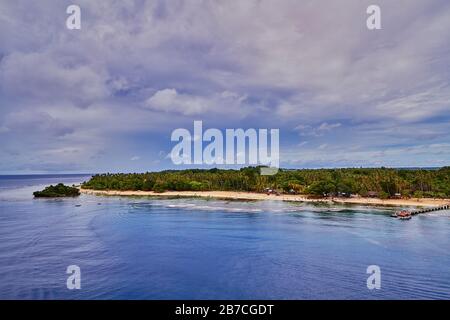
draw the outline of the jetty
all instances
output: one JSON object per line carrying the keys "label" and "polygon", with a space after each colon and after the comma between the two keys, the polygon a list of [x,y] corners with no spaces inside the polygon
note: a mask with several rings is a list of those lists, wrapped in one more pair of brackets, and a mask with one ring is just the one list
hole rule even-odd
{"label": "jetty", "polygon": [[390,216],[397,218],[398,218],[402,220],[407,220],[411,219],[412,216],[425,213],[431,212],[444,210],[448,210],[450,209],[450,205],[445,205],[433,207],[429,207],[411,211],[405,210],[397,211]]}
{"label": "jetty", "polygon": [[444,210],[448,210],[450,209],[450,205],[445,205],[437,207],[432,207],[424,208],[412,211],[411,210],[411,215],[415,215],[425,213],[431,212]]}

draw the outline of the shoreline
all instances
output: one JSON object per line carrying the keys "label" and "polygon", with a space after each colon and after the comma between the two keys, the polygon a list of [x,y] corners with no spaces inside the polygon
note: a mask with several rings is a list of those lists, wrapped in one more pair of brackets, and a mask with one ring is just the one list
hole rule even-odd
{"label": "shoreline", "polygon": [[358,198],[338,198],[310,199],[303,195],[268,195],[264,193],[241,192],[233,191],[167,191],[163,193],[158,193],[151,191],[126,191],[104,190],[84,189],[79,187],[80,192],[84,194],[102,196],[142,196],[165,197],[183,197],[190,198],[194,197],[209,198],[228,200],[249,200],[262,201],[266,200],[295,202],[316,203],[339,204],[343,205],[347,204],[377,206],[395,206],[428,207],[447,205],[450,203],[450,199],[434,199],[428,198],[418,199],[414,198],[408,199],[387,199],[356,197]]}

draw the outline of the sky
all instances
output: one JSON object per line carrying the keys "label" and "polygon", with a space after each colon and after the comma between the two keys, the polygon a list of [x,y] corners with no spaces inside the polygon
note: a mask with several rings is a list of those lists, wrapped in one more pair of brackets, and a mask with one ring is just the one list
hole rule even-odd
{"label": "sky", "polygon": [[[179,127],[193,131],[193,120],[202,120],[204,128],[277,128],[280,133],[280,166],[291,168],[370,167],[436,167],[450,165],[450,4],[449,0],[349,0],[343,1],[321,0],[215,0],[191,1],[129,0],[13,1],[1,0],[0,6],[0,174],[54,173],[137,172],[177,168],[168,155],[175,144],[170,141],[171,132]],[[66,29],[66,8],[73,3],[81,7],[81,30]],[[368,30],[366,9],[371,3],[381,7],[381,30]]]}

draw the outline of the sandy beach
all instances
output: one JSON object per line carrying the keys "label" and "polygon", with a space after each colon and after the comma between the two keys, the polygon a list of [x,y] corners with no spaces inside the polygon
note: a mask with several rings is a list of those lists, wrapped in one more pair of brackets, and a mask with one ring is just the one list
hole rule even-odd
{"label": "sandy beach", "polygon": [[80,192],[85,194],[111,196],[147,196],[170,197],[198,197],[237,200],[260,200],[281,201],[304,202],[322,202],[326,203],[367,205],[380,206],[406,206],[429,207],[446,205],[450,203],[450,199],[431,199],[427,198],[417,199],[390,199],[384,200],[376,198],[365,198],[361,197],[349,198],[337,198],[311,199],[304,195],[269,195],[262,193],[241,192],[221,191],[169,191],[162,193],[158,193],[151,191],[126,191],[98,190],[86,189],[80,188]]}

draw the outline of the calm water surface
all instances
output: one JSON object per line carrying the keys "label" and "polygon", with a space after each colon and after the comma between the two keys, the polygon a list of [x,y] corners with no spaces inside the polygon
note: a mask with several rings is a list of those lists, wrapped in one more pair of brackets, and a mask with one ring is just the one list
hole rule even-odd
{"label": "calm water surface", "polygon": [[[419,216],[407,221],[401,221],[388,217],[392,209],[384,208],[315,206],[271,201],[257,202],[245,202],[187,199],[162,200],[147,198],[82,196],[75,199],[32,199],[32,192],[51,183],[78,183],[89,178],[81,176],[36,176],[14,177],[0,176],[0,299],[290,299],[450,299],[450,213],[446,211]],[[78,265],[81,269],[81,290],[66,289],[67,265]],[[370,265],[381,266],[381,290],[368,290],[366,268]]]}

